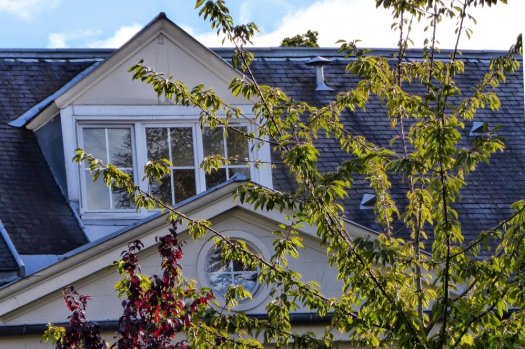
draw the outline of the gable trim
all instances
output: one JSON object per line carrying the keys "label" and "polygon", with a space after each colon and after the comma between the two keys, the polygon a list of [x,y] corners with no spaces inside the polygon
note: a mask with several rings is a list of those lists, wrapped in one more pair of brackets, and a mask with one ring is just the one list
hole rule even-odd
{"label": "gable trim", "polygon": [[25,266],[23,261],[21,257],[15,247],[5,227],[0,218],[0,236],[4,241],[12,255],[19,268],[18,273],[19,271],[19,276],[22,277],[25,275]]}
{"label": "gable trim", "polygon": [[161,13],[156,17],[119,49],[115,51],[105,59],[99,58],[94,59],[95,63],[80,73],[54,93],[43,100],[9,123],[13,127],[22,127],[26,126],[33,131],[44,125],[53,116],[57,114],[58,110],[68,106],[117,68],[121,62],[126,61],[143,48],[157,36],[162,35],[174,45],[193,58],[226,83],[228,85],[231,79],[227,72],[239,77],[244,75],[236,70],[216,53],[202,44],[176,24],[167,18],[165,13]]}

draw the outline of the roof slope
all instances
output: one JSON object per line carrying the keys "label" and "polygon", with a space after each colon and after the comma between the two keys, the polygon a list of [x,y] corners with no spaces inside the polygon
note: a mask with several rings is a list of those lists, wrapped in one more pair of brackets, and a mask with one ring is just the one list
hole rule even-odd
{"label": "roof slope", "polygon": [[72,212],[62,195],[43,156],[33,132],[23,128],[10,127],[8,123],[45,98],[50,95],[80,72],[93,63],[93,57],[98,55],[93,51],[82,52],[70,51],[67,58],[61,51],[49,51],[33,52],[18,51],[0,53],[0,217],[10,237],[20,254],[60,254],[66,252],[87,242],[86,238],[75,220]]}
{"label": "roof slope", "polygon": [[[496,91],[500,97],[502,106],[499,111],[479,110],[475,120],[487,122],[491,128],[499,124],[498,135],[504,136],[506,147],[503,153],[494,154],[489,164],[481,164],[474,173],[467,177],[467,185],[462,192],[462,199],[454,206],[459,210],[464,235],[468,241],[482,230],[496,226],[499,222],[510,215],[512,202],[525,198],[525,133],[523,68],[510,77]],[[334,92],[316,92],[315,68],[304,63],[318,55],[332,59],[333,64],[324,66],[326,84],[338,92],[355,86],[357,79],[345,73],[345,67],[349,61],[345,59],[334,50],[287,49],[261,50],[254,49],[256,59],[252,62],[252,68],[259,82],[281,88],[290,96],[299,101],[304,101],[318,106],[330,102],[334,96]],[[365,135],[367,139],[381,146],[389,147],[389,142],[400,130],[391,128],[385,114],[385,109],[379,105],[377,100],[372,99],[365,111],[347,112],[342,117],[348,130],[357,135]],[[465,73],[457,77],[458,85],[466,95],[474,85],[481,80],[488,67],[489,60],[502,52],[467,52],[462,53],[465,60]],[[373,210],[360,210],[360,202],[363,194],[373,192],[362,178],[357,178],[353,183],[349,198],[345,202],[346,213],[349,219],[372,229],[379,229],[374,219]],[[319,141],[321,155],[320,166],[322,171],[330,171],[349,158],[348,154],[342,152],[336,142],[327,139]],[[274,180],[275,188],[281,190],[289,190],[293,185],[281,169],[277,169]],[[405,185],[393,177],[393,195],[396,201],[403,203],[404,199],[402,189]],[[468,145],[471,124],[466,124],[463,133],[463,145]],[[387,57],[392,57],[394,50],[383,50],[372,54],[381,54]],[[399,140],[391,147],[401,153],[401,145]],[[411,51],[409,55],[420,57],[420,51]],[[444,52],[437,56],[444,59],[448,58],[448,53]]]}
{"label": "roof slope", "polygon": [[2,283],[2,279],[1,275],[5,272],[11,272],[15,271],[15,272],[19,270],[19,266],[17,262],[13,253],[9,247],[9,236],[6,236],[7,234],[0,219],[0,286]]}
{"label": "roof slope", "polygon": [[[90,63],[77,61],[79,57],[105,57],[112,51],[96,52],[85,50],[65,50],[59,53],[45,50],[36,53],[13,51],[10,57],[0,61],[0,78],[4,81],[0,87],[0,196],[0,216],[20,253],[62,253],[85,242],[84,238],[62,198],[31,132],[21,129],[10,128],[5,124],[49,95],[85,68]],[[502,108],[497,113],[482,109],[476,119],[488,122],[490,126],[500,125],[499,134],[506,138],[506,151],[494,155],[489,165],[481,165],[468,179],[461,201],[456,206],[461,213],[464,233],[468,239],[496,224],[510,213],[510,205],[517,200],[525,197],[525,186],[522,181],[525,170],[525,124],[523,100],[523,74],[521,70],[509,78],[497,91],[502,100]],[[318,55],[332,59],[334,64],[325,67],[326,83],[337,91],[351,88],[358,81],[344,72],[347,62],[335,49],[314,49],[280,48],[276,49],[254,49],[255,57],[252,68],[259,82],[281,88],[296,100],[322,105],[333,99],[334,91],[315,92],[315,68],[304,63]],[[373,99],[366,110],[344,115],[346,127],[356,134],[362,134],[379,145],[387,146],[398,130],[393,130],[384,116],[385,110]],[[372,210],[359,210],[362,194],[371,192],[364,179],[357,178],[345,203],[347,218],[369,228],[378,229]],[[458,85],[465,91],[482,76],[495,52],[464,52],[466,72],[458,78]],[[332,140],[321,140],[319,144],[322,153],[320,165],[322,171],[331,171],[348,158]],[[286,191],[293,190],[293,181],[282,166],[273,171],[275,189]],[[403,202],[402,183],[394,177],[394,198]],[[214,51],[226,60],[230,60],[232,49],[217,49]],[[374,54],[392,56],[393,50],[374,50]],[[464,141],[467,145],[470,125],[466,125]],[[446,58],[448,53],[444,52],[437,57]],[[419,51],[411,51],[412,56],[420,55]],[[399,150],[399,143],[392,146]],[[19,200],[26,197],[32,200]],[[61,61],[55,60],[60,55]]]}

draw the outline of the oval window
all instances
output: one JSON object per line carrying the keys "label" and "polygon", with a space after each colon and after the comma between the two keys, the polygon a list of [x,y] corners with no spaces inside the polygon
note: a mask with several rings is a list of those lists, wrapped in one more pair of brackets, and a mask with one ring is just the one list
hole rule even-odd
{"label": "oval window", "polygon": [[[206,268],[207,281],[210,287],[217,295],[224,296],[230,286],[239,285],[243,286],[245,290],[249,291],[253,295],[257,292],[259,285],[258,281],[259,271],[258,269],[252,269],[236,261],[223,261],[220,248],[213,248],[207,257]],[[255,254],[260,254],[253,247],[248,244],[246,244],[249,250]]]}

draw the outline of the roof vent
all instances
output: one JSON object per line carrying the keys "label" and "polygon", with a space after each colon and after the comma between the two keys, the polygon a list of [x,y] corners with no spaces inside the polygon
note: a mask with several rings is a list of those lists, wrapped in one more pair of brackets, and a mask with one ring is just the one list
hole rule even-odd
{"label": "roof vent", "polygon": [[364,193],[360,205],[360,209],[362,210],[373,209],[376,203],[377,198],[375,194]]}
{"label": "roof vent", "polygon": [[326,85],[324,78],[324,71],[323,67],[328,64],[332,64],[332,61],[328,59],[324,58],[320,56],[317,56],[306,63],[306,65],[311,65],[316,67],[316,82],[317,86],[315,90],[318,91],[333,91],[334,89]]}
{"label": "roof vent", "polygon": [[488,123],[484,122],[475,121],[472,125],[469,135],[471,137],[479,137],[484,136],[488,134],[490,130],[489,131]]}

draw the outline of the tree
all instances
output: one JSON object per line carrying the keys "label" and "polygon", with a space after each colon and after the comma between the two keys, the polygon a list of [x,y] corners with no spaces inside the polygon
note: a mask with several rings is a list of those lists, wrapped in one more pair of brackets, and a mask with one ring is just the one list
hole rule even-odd
{"label": "tree", "polygon": [[292,37],[287,37],[282,40],[280,47],[319,47],[318,43],[318,39],[319,33],[315,31],[308,30],[305,34],[298,34]]}
{"label": "tree", "polygon": [[[238,190],[238,199],[265,209],[292,210],[291,224],[276,232],[274,256],[268,261],[253,253],[239,241],[227,239],[208,222],[193,220],[135,186],[129,175],[78,150],[76,161],[86,161],[96,178],[102,176],[107,184],[124,189],[133,197],[137,208],[160,208],[167,212],[168,222],[187,221],[190,236],[196,240],[208,232],[215,235],[224,259],[261,269],[259,282],[273,286],[274,300],[267,305],[268,320],[257,320],[240,313],[219,314],[206,306],[213,296],[193,288],[185,294],[188,283],[177,270],[169,291],[186,312],[194,310],[179,326],[171,326],[168,335],[174,346],[183,344],[173,339],[179,330],[185,332],[189,345],[200,348],[261,347],[256,338],[279,345],[293,343],[300,348],[330,348],[334,346],[333,330],[319,337],[293,334],[289,313],[301,305],[322,316],[331,313],[331,329],[346,333],[349,341],[357,346],[381,347],[395,345],[405,348],[525,347],[525,200],[515,202],[512,216],[494,227],[489,227],[471,241],[466,241],[454,206],[471,172],[505,146],[503,140],[491,133],[477,139],[469,148],[460,144],[462,123],[475,119],[478,108],[498,109],[501,101],[493,89],[520,66],[516,56],[522,54],[521,35],[505,56],[492,60],[489,69],[468,95],[463,94],[454,81],[465,69],[458,50],[460,39],[470,34],[471,10],[477,6],[491,6],[507,1],[487,0],[444,1],[436,0],[376,0],[376,4],[391,10],[396,21],[393,26],[399,33],[397,63],[393,67],[386,57],[376,57],[358,49],[354,42],[341,42],[341,49],[352,59],[346,70],[360,79],[355,88],[339,93],[330,104],[318,107],[295,101],[279,89],[258,84],[250,69],[251,54],[243,49],[257,30],[254,24],[235,26],[223,0],[208,1],[198,0],[196,6],[201,16],[210,21],[211,27],[235,44],[234,66],[247,74],[251,79],[235,79],[229,84],[232,94],[254,101],[253,111],[259,131],[244,135],[256,142],[269,142],[297,182],[294,193],[282,193],[252,185],[245,185]],[[202,85],[191,87],[154,71],[141,62],[131,68],[135,78],[150,84],[155,91],[176,103],[201,109],[203,125],[229,127],[230,120],[244,116],[241,110],[224,102],[211,90]],[[301,254],[302,243],[297,228],[304,223],[317,227],[317,235],[342,283],[341,297],[327,298],[318,284],[303,282],[299,274],[288,268],[287,260]],[[346,197],[356,175],[364,176],[377,195],[375,212],[382,229],[376,240],[351,238],[343,223],[340,201]],[[343,112],[365,108],[373,95],[384,104],[385,116],[401,135],[391,141],[402,143],[401,152],[375,144],[345,128],[340,117]],[[319,137],[333,137],[349,157],[335,172],[321,173],[317,167],[319,154],[315,140]],[[127,298],[143,302],[157,287],[154,282],[137,283],[129,258],[118,263],[125,277],[118,287]],[[436,29],[445,17],[457,19],[456,44],[447,62],[436,60]],[[405,59],[413,21],[427,21],[429,37],[420,60]],[[160,310],[142,309],[145,315],[134,319],[152,324],[148,314],[153,313],[166,324],[177,318],[167,305],[161,305]],[[391,181],[394,176],[407,182],[406,205],[402,206],[391,198]],[[146,164],[145,174],[153,180],[160,181],[168,172],[166,160]],[[250,294],[240,286],[234,286],[225,294],[229,305]],[[233,160],[212,156],[201,165],[209,171]],[[146,330],[136,344],[148,347],[148,338],[158,335],[155,328],[143,326]],[[496,246],[489,258],[478,258],[483,244]],[[407,239],[400,238],[393,229],[395,224],[411,234]],[[168,254],[178,251],[173,241]]]}

